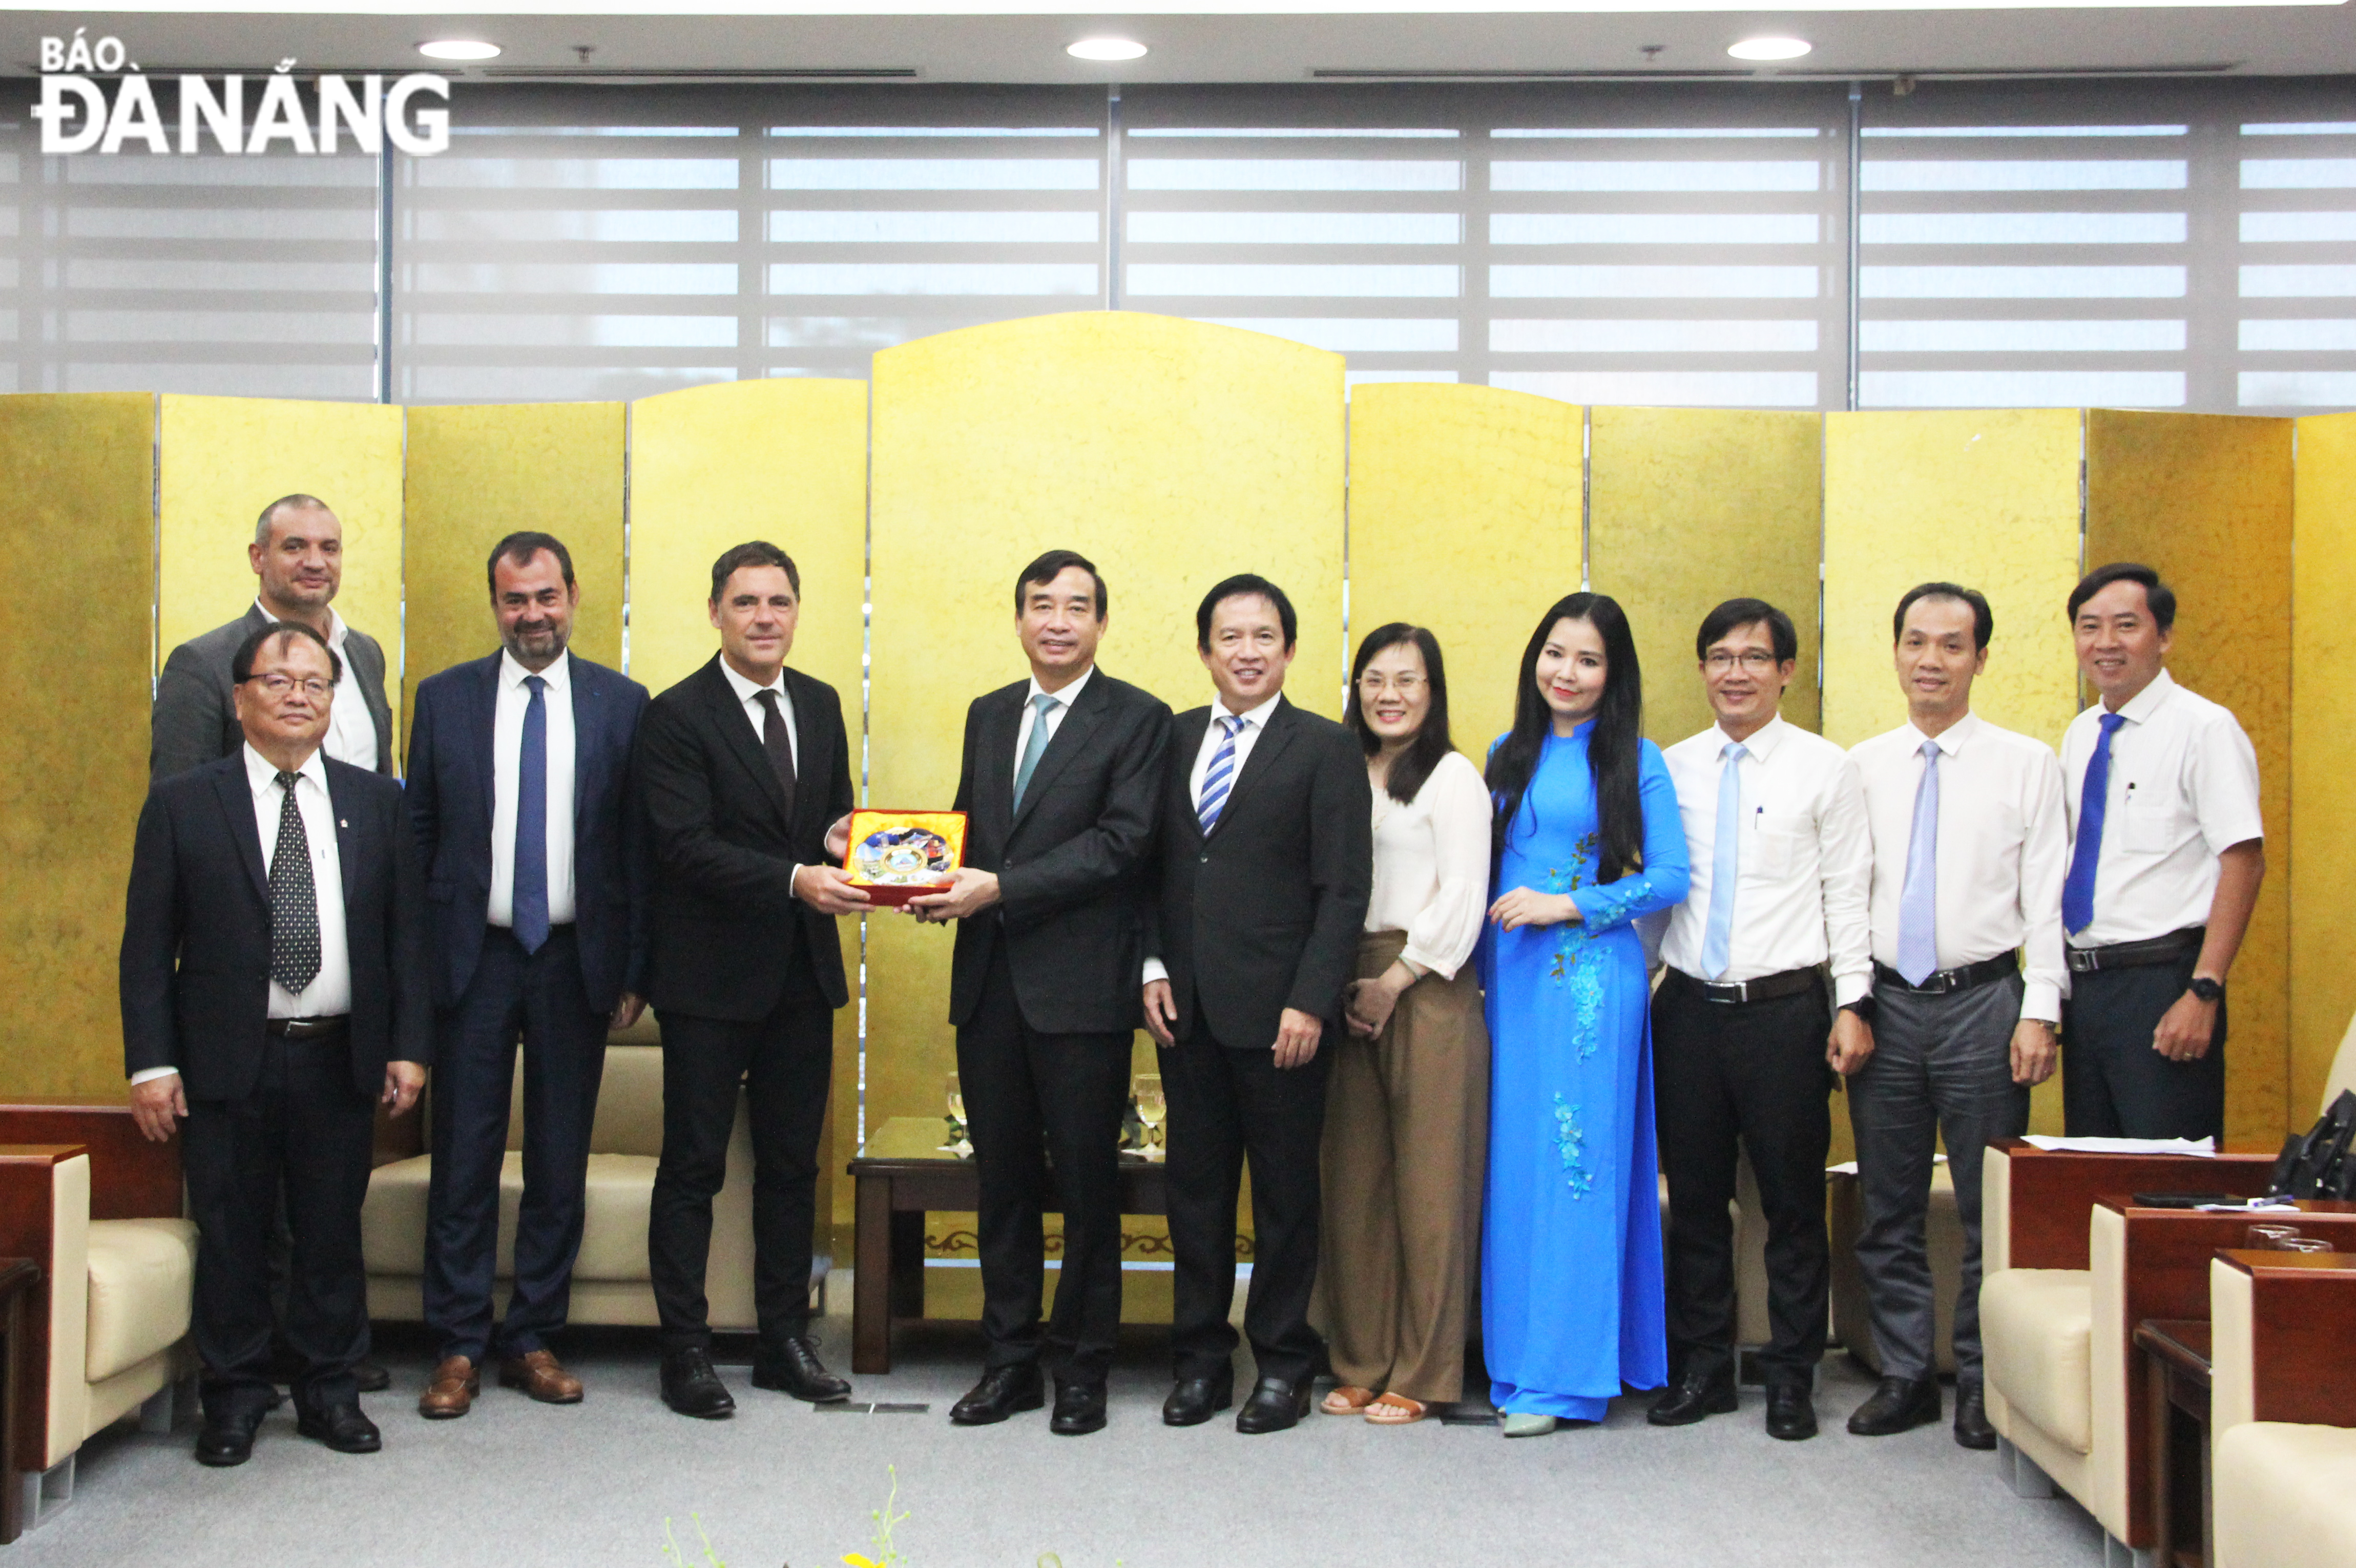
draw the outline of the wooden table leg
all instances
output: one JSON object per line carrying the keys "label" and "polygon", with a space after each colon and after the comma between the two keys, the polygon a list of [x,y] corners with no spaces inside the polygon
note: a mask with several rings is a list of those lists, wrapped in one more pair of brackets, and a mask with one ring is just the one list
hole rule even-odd
{"label": "wooden table leg", "polygon": [[2149,1480],[2157,1563],[2162,1568],[2174,1568],[2176,1549],[2171,1457],[2173,1417],[2169,1366],[2160,1356],[2141,1354],[2146,1385],[2146,1416],[2148,1443]]}
{"label": "wooden table leg", "polygon": [[20,1434],[20,1410],[32,1370],[26,1351],[26,1303],[28,1291],[19,1289],[7,1292],[4,1312],[0,1316],[0,1544],[12,1542],[20,1537],[26,1522],[22,1517],[24,1488],[16,1460]]}
{"label": "wooden table leg", "polygon": [[924,1270],[924,1229],[926,1214],[923,1211],[893,1211],[890,1219],[890,1314],[895,1318],[920,1319],[926,1316]]}
{"label": "wooden table leg", "polygon": [[856,1179],[853,1307],[852,1371],[856,1374],[884,1374],[891,1369],[891,1325],[893,1214],[891,1209],[891,1181],[888,1177],[862,1175]]}

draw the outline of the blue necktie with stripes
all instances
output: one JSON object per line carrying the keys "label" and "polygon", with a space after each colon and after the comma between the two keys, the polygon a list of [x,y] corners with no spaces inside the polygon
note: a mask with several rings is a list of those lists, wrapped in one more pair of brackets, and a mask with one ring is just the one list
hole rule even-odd
{"label": "blue necktie with stripes", "polygon": [[1215,827],[1231,790],[1236,769],[1236,739],[1246,722],[1241,717],[1223,716],[1215,720],[1221,730],[1223,738],[1205,772],[1197,807],[1198,820],[1202,833],[1207,837]]}

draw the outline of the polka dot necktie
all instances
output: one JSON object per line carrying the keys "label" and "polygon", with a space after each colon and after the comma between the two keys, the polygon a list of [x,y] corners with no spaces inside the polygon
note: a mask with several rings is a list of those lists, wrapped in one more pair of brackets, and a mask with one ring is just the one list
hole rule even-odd
{"label": "polka dot necktie", "polygon": [[277,837],[267,882],[271,917],[271,976],[289,993],[299,994],[310,984],[321,966],[321,948],[316,891],[306,832],[294,795],[298,774],[280,771],[275,778],[282,790],[282,809]]}

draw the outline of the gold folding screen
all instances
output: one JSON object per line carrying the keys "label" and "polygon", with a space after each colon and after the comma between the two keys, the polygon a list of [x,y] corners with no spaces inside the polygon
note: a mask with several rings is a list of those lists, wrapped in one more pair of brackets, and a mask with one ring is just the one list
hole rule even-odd
{"label": "gold folding screen", "polygon": [[1379,624],[1404,620],[1429,627],[1440,644],[1449,680],[1451,731],[1458,749],[1480,763],[1489,744],[1511,725],[1521,652],[1539,614],[1581,582],[1581,411],[1579,407],[1524,393],[1448,384],[1376,383],[1357,388],[1350,405],[1350,629],[1353,645]]}
{"label": "gold folding screen", "polygon": [[[157,656],[246,612],[257,589],[247,554],[262,507],[284,494],[305,493],[324,500],[342,523],[344,566],[335,610],[348,624],[375,639],[386,651],[388,684],[398,682],[402,667],[403,411],[393,406],[164,395],[157,426]],[[402,755],[400,691],[393,689],[393,756]]]}
{"label": "gold folding screen", "polygon": [[1730,597],[1762,598],[1790,613],[1800,637],[1798,665],[1782,707],[1785,718],[1812,730],[1822,727],[1816,684],[1819,535],[1823,492],[1821,417],[1812,413],[1598,407],[1591,413],[1588,565],[1594,589],[1618,598],[1629,613],[1644,676],[1646,731],[1665,747],[1707,728],[1713,720],[1696,666],[1693,638],[1708,611]]}
{"label": "gold folding screen", "polygon": [[14,542],[7,572],[0,575],[0,689],[9,693],[8,744],[0,750],[0,846],[11,895],[0,902],[0,977],[11,1004],[0,1011],[0,1058],[7,1093],[122,1093],[123,1059],[116,966],[134,826],[146,790],[152,624],[142,609],[154,568],[154,394],[95,393],[0,397],[0,535]]}
{"label": "gold folding screen", "polygon": [[2348,584],[2356,575],[2356,412],[2298,419],[2296,422],[2296,559],[2292,580],[2292,735],[2289,826],[2297,841],[2269,820],[2269,880],[2287,886],[2290,901],[2290,1038],[2286,1127],[2301,1128],[2313,1118],[2339,1043],[2356,1012],[2356,963],[2351,963],[2351,891],[2356,883],[2356,770],[2348,752],[2356,731],[2356,687],[2347,677]]}
{"label": "gold folding screen", "polygon": [[421,679],[498,648],[485,573],[489,549],[511,531],[532,530],[552,534],[567,545],[581,594],[572,646],[582,656],[617,669],[621,662],[624,586],[625,406],[606,403],[420,407],[407,412],[403,544],[406,606],[403,710]]}
{"label": "gold folding screen", "polygon": [[[2272,865],[2232,978],[2226,1129],[2230,1142],[2266,1147],[2314,1096],[2292,1104],[2288,1092],[2290,859],[2287,850],[2291,790],[2293,423],[2287,419],[2094,411],[2086,412],[2085,561],[2138,560],[2156,568],[2179,592],[2179,611],[2169,667],[2186,687],[2233,709],[2256,749]],[[2048,611],[2056,623],[2065,619],[2065,603]]]}

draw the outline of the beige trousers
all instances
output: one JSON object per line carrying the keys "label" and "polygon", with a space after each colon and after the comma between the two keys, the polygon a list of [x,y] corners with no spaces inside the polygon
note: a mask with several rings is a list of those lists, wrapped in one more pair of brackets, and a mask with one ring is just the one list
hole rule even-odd
{"label": "beige trousers", "polygon": [[[1489,1047],[1479,986],[1469,961],[1451,981],[1429,975],[1402,995],[1382,1035],[1371,1040],[1344,1031],[1333,1040],[1322,1157],[1323,1190],[1320,1266],[1312,1318],[1327,1336],[1332,1364],[1340,1382],[1430,1403],[1451,1403],[1461,1396],[1485,1150]],[[1371,979],[1388,968],[1405,945],[1405,933],[1388,931],[1362,937],[1357,974]]]}

